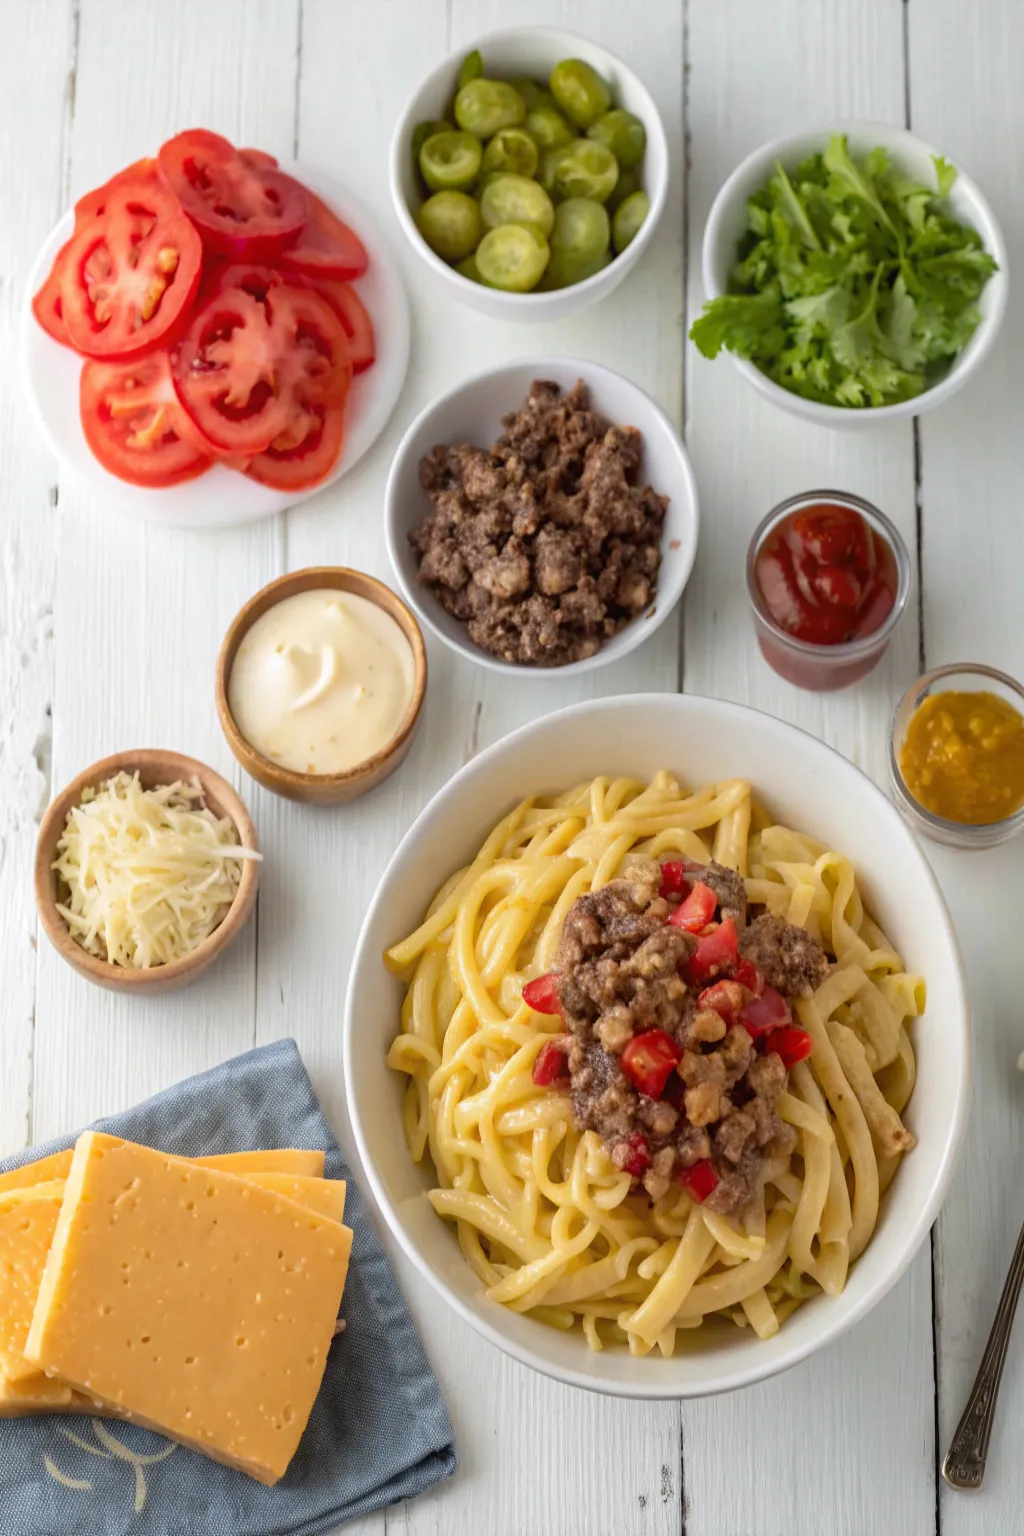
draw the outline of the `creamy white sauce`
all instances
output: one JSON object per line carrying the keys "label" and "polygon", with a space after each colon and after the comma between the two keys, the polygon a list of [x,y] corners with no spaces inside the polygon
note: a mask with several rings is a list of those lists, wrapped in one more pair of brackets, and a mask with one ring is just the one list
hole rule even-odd
{"label": "creamy white sauce", "polygon": [[299,592],[270,608],[247,630],[234,660],[228,684],[228,706],[241,734],[259,752],[284,768],[308,774],[327,775],[344,771],[374,756],[394,735],[405,716],[414,692],[415,672],[412,649],[397,621],[373,602],[355,594],[328,588]]}

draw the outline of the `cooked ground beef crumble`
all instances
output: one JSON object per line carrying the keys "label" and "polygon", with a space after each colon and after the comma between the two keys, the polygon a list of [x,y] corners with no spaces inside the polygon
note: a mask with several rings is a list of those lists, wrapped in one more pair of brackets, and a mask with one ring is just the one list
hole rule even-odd
{"label": "cooked ground beef crumble", "polygon": [[408,536],[419,558],[419,580],[431,587],[446,610],[466,625],[470,640],[504,661],[551,668],[584,659],[650,605],[654,597],[667,499],[639,481],[642,440],[636,428],[612,426],[591,410],[586,386],[580,380],[564,398],[557,383],[536,380],[520,410],[502,419],[505,430],[492,449],[438,445],[420,461],[420,479],[434,509]]}
{"label": "cooked ground beef crumble", "polygon": [[[577,899],[566,916],[556,964],[562,1013],[573,1040],[568,1054],[573,1111],[578,1128],[597,1131],[618,1167],[631,1168],[639,1138],[649,1161],[640,1178],[650,1198],[658,1199],[681,1172],[709,1159],[718,1181],[703,1203],[724,1215],[739,1211],[756,1194],[766,1161],[792,1153],[797,1133],[779,1117],[776,1104],[788,1081],[787,1067],[769,1045],[760,1053],[746,1029],[696,1001],[702,986],[689,986],[681,973],[699,946],[694,935],[665,923],[674,905],[661,894],[661,866],[651,860],[631,866],[626,876]],[[687,878],[708,884],[718,899],[720,917],[732,917],[738,930],[740,955],[759,966],[769,985],[791,998],[809,991],[823,979],[829,962],[808,933],[766,913],[745,927],[747,904],[743,877],[711,861],[707,866],[687,865]],[[680,1060],[657,1099],[641,1092],[621,1068],[620,1056],[633,1037],[653,1029],[665,1031]],[[750,995],[735,981],[737,1006]]]}

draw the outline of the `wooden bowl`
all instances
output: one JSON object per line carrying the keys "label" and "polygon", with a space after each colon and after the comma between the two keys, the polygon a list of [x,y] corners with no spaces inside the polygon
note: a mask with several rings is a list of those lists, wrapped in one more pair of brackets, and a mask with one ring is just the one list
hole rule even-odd
{"label": "wooden bowl", "polygon": [[208,968],[235,940],[254,909],[260,874],[260,860],[243,859],[240,882],[233,902],[221,924],[193,951],[170,963],[146,969],[117,966],[90,954],[74,939],[57,906],[57,878],[52,866],[69,811],[80,804],[83,791],[107,781],[119,772],[138,773],[144,789],[193,778],[201,787],[207,807],[218,817],[227,817],[234,824],[240,845],[258,852],[259,845],[255,829],[243,802],[224,778],[203,763],[185,755],[154,749],[140,749],[117,753],[94,764],[70,782],[53,801],[42,819],[37,842],[34,879],[37,906],[46,935],[65,961],[88,980],[111,990],[148,995],[167,991],[190,982]]}
{"label": "wooden bowl", "polygon": [[[223,641],[216,668],[216,702],[221,725],[232,752],[246,771],[264,787],[282,796],[314,805],[334,805],[354,800],[385,780],[401,764],[411,745],[427,686],[427,658],[421,630],[410,609],[390,588],[368,574],[344,567],[309,567],[277,578],[254,595],[237,614]],[[404,719],[390,741],[374,756],[338,774],[308,774],[282,767],[254,748],[239,730],[228,705],[228,685],[234,660],[244,635],[256,620],[279,603],[301,591],[331,588],[352,593],[378,605],[398,623],[412,649],[414,664],[414,692]]]}

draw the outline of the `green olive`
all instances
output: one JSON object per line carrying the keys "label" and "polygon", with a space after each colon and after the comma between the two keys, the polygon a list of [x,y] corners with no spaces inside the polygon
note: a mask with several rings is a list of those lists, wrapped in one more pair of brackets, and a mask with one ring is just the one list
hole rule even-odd
{"label": "green olive", "polygon": [[549,259],[549,247],[543,232],[535,226],[520,224],[505,224],[488,231],[480,242],[476,252],[477,267],[482,279],[487,285],[513,292],[528,292],[537,285],[543,275]]}
{"label": "green olive", "polygon": [[482,152],[480,142],[474,135],[458,130],[450,129],[431,136],[421,148],[419,159],[421,172],[428,187],[435,191],[451,189],[464,190],[472,186],[481,168]]}
{"label": "green olive", "polygon": [[650,205],[647,193],[641,190],[627,197],[615,212],[612,228],[612,238],[616,252],[621,253],[633,240],[648,216]]}
{"label": "green olive", "polygon": [[417,224],[421,234],[433,251],[447,261],[456,262],[470,255],[478,245],[483,229],[479,208],[474,199],[460,191],[445,190],[436,193],[423,204],[417,216]]}
{"label": "green olive", "polygon": [[540,285],[541,289],[548,291],[572,286],[594,275],[610,263],[612,254],[606,249],[598,256],[585,261],[565,251],[553,251]]}
{"label": "green olive", "polygon": [[616,185],[606,203],[609,213],[613,213],[626,198],[641,188],[640,172],[635,168],[624,170],[620,168],[620,174]]}
{"label": "green olive", "polygon": [[480,201],[480,213],[484,226],[489,230],[508,224],[529,224],[537,227],[546,238],[554,226],[555,212],[550,197],[539,183],[527,177],[507,173],[495,176],[484,189]]}
{"label": "green olive", "polygon": [[528,111],[525,121],[525,129],[544,151],[561,147],[576,137],[576,130],[566,117],[554,107],[536,106]]}
{"label": "green olive", "polygon": [[545,187],[555,199],[559,200],[575,197],[591,198],[604,203],[614,189],[619,175],[618,164],[612,152],[603,145],[587,139],[576,139],[571,143],[549,153],[544,162],[542,178]]}
{"label": "green olive", "polygon": [[575,258],[584,263],[590,263],[607,251],[610,239],[610,222],[605,208],[600,202],[585,198],[571,198],[559,204],[555,210],[554,226],[550,238],[553,259],[559,255]]}
{"label": "green olive", "polygon": [[475,49],[466,56],[460,68],[457,80],[457,89],[460,89],[473,80],[483,75],[483,60],[480,51]]}
{"label": "green olive", "polygon": [[525,103],[514,87],[507,82],[477,77],[460,88],[455,99],[454,110],[458,126],[484,140],[489,139],[502,128],[522,126],[526,115]]}
{"label": "green olive", "polygon": [[609,148],[615,156],[621,169],[631,169],[640,163],[646,147],[646,132],[642,121],[633,114],[621,109],[612,109],[604,114],[587,129],[587,136]]}
{"label": "green olive", "polygon": [[428,120],[418,124],[413,131],[411,143],[412,153],[415,164],[419,167],[419,159],[420,151],[427,140],[435,134],[452,131],[452,125],[448,122],[441,120]]}
{"label": "green olive", "polygon": [[488,143],[483,153],[482,166],[484,172],[510,172],[532,178],[537,169],[539,160],[537,144],[527,130],[519,128],[501,129]]}
{"label": "green olive", "polygon": [[607,84],[590,65],[580,59],[568,59],[560,62],[552,70],[549,81],[550,88],[560,108],[578,127],[587,128],[610,109],[611,93]]}
{"label": "green olive", "polygon": [[484,283],[477,264],[475,252],[455,265],[455,270],[464,277],[477,283]]}

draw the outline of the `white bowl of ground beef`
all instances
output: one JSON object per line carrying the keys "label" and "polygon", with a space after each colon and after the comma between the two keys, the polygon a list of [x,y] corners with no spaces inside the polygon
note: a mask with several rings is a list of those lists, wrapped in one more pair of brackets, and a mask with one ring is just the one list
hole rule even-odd
{"label": "white bowl of ground beef", "polygon": [[[805,1360],[864,1319],[903,1275],[930,1230],[951,1180],[966,1124],[971,1091],[971,1032],[963,967],[949,913],[922,849],[890,801],[863,773],[824,744],[786,723],[739,705],[685,695],[641,695],[592,701],[539,718],[478,755],[433,798],[396,850],[367,914],[351,971],[344,1028],[344,1065],[347,1099],[365,1183],[394,1239],[441,1298],[492,1343],[526,1365],[566,1383],[624,1397],[663,1399],[699,1397],[753,1384]],[[755,800],[777,820],[852,856],[866,905],[911,969],[927,979],[927,1009],[912,1031],[918,1077],[903,1119],[916,1139],[883,1198],[875,1231],[838,1296],[816,1295],[789,1317],[774,1337],[760,1340],[750,1328],[707,1324],[686,1334],[676,1355],[635,1357],[618,1345],[593,1353],[578,1330],[565,1333],[486,1299],[482,1282],[465,1259],[451,1223],[439,1219],[426,1195],[437,1179],[429,1161],[413,1163],[402,1120],[406,1078],[386,1064],[396,1033],[406,984],[384,967],[382,952],[417,927],[443,880],[470,861],[495,824],[525,796],[553,794],[601,775],[649,779],[665,768],[693,788],[738,776],[752,781]]]}
{"label": "white bowl of ground beef", "polygon": [[[692,570],[698,538],[698,502],[693,472],[683,442],[662,409],[633,382],[596,363],[546,357],[501,366],[462,383],[428,407],[411,425],[397,451],[385,494],[385,527],[390,556],[402,593],[423,624],[459,654],[492,670],[516,676],[550,677],[591,670],[621,658],[652,635],[678,602]],[[509,434],[502,418],[519,415]],[[502,436],[510,440],[491,452]]]}

